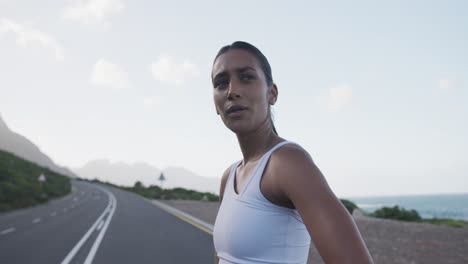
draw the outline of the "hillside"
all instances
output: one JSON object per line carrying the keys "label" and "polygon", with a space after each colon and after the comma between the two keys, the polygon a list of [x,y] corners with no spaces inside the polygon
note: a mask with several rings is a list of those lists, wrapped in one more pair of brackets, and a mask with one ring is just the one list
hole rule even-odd
{"label": "hillside", "polygon": [[[26,207],[45,202],[52,198],[60,197],[69,193],[71,188],[70,178],[56,173],[47,168],[42,167],[4,151],[0,151],[0,212]],[[41,184],[38,182],[39,175],[44,175],[47,181]]]}
{"label": "hillside", "polygon": [[68,169],[64,167],[58,165],[49,157],[45,154],[31,141],[25,137],[9,129],[5,121],[4,121],[0,115],[0,150],[6,151],[14,154],[17,156],[32,162],[41,166],[49,168],[57,173],[71,177],[76,179],[76,175]]}

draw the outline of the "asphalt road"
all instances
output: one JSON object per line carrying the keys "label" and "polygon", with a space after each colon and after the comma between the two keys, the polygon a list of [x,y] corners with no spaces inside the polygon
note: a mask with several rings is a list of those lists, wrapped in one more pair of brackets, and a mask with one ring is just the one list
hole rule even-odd
{"label": "asphalt road", "polygon": [[212,236],[207,233],[164,211],[137,195],[115,188],[83,182],[73,182],[73,192],[65,197],[45,204],[0,215],[0,263],[4,264],[15,263],[60,263],[64,264],[73,263],[161,263],[165,264],[180,263],[213,263],[214,255]]}

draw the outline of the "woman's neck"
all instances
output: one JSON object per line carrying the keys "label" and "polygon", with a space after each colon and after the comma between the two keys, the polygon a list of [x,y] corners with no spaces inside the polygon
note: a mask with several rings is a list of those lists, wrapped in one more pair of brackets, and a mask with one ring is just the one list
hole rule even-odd
{"label": "woman's neck", "polygon": [[259,128],[252,132],[247,134],[237,134],[238,141],[243,155],[243,164],[245,165],[246,163],[259,160],[269,149],[284,139],[281,138],[273,132],[272,127],[270,123],[267,123],[260,126]]}

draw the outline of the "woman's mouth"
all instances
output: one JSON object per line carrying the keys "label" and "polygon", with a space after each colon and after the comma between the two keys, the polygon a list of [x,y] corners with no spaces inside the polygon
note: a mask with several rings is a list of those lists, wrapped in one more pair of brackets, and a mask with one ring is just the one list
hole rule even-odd
{"label": "woman's mouth", "polygon": [[227,109],[226,114],[231,117],[236,117],[241,115],[241,114],[248,108],[240,105],[233,105]]}

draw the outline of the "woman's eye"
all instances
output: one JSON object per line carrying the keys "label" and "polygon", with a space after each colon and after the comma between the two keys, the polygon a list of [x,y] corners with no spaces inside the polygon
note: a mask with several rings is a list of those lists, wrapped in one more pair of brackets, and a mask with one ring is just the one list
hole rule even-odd
{"label": "woman's eye", "polygon": [[241,75],[240,79],[243,81],[249,81],[254,79],[255,78],[251,75]]}
{"label": "woman's eye", "polygon": [[220,80],[216,81],[214,85],[216,89],[217,88],[223,88],[228,85],[228,80]]}

